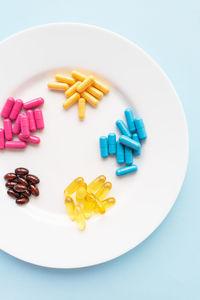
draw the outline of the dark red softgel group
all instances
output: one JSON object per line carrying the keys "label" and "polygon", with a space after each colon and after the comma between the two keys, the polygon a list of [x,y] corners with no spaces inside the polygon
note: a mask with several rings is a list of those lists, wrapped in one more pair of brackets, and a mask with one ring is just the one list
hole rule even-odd
{"label": "dark red softgel group", "polygon": [[29,198],[31,195],[36,196],[40,195],[39,194],[39,190],[37,186],[36,186],[40,181],[38,177],[34,175],[30,174],[28,169],[20,167],[15,170],[15,173],[7,173],[3,178],[7,181],[5,185],[8,188],[7,192],[10,197],[16,198],[16,202],[18,205],[22,205],[27,203],[28,201],[29,203]]}

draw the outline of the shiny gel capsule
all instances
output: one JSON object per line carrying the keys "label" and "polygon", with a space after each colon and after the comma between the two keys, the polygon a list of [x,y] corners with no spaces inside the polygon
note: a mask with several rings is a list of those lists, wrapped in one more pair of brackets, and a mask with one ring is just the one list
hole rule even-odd
{"label": "shiny gel capsule", "polygon": [[138,118],[134,120],[135,124],[135,125],[139,139],[142,140],[146,139],[147,137],[146,131],[144,125],[143,120],[140,118]]}
{"label": "shiny gel capsule", "polygon": [[125,146],[126,146],[130,148],[136,150],[140,150],[141,146],[140,143],[139,143],[124,135],[123,135],[119,137],[119,142]]}
{"label": "shiny gel capsule", "polygon": [[36,130],[36,125],[33,111],[31,110],[27,110],[27,113],[26,114],[28,118],[29,124],[29,128],[31,132],[35,132]]}
{"label": "shiny gel capsule", "polygon": [[5,147],[5,142],[4,129],[0,128],[0,150],[3,150]]}
{"label": "shiny gel capsule", "polygon": [[42,111],[42,110],[38,108],[34,110],[34,117],[36,124],[37,129],[42,130],[40,129],[44,129],[44,123]]}
{"label": "shiny gel capsule", "polygon": [[[132,139],[140,144],[140,143],[137,133],[135,133],[132,135]],[[134,150],[133,153],[136,157],[137,156],[141,154],[141,149],[137,150]]]}
{"label": "shiny gel capsule", "polygon": [[4,119],[3,123],[4,127],[5,137],[7,141],[11,141],[13,137],[12,132],[12,125],[10,119]]}
{"label": "shiny gel capsule", "polygon": [[30,135],[29,127],[29,123],[27,115],[22,114],[20,118],[21,133],[23,137],[24,138],[28,138]]}
{"label": "shiny gel capsule", "polygon": [[10,120],[16,120],[20,112],[23,105],[23,101],[21,99],[17,99],[15,102],[15,103],[9,116]]}
{"label": "shiny gel capsule", "polygon": [[34,99],[27,102],[23,104],[23,108],[26,110],[35,108],[42,105],[44,103],[44,99],[41,97]]}
{"label": "shiny gel capsule", "polygon": [[124,147],[118,140],[116,146],[117,150],[116,148],[116,153],[117,163],[119,164],[123,164],[125,159],[124,148]]}
{"label": "shiny gel capsule", "polygon": [[134,121],[133,110],[131,108],[127,108],[125,111],[125,115],[129,131],[132,133],[135,132],[136,128],[135,127]]}
{"label": "shiny gel capsule", "polygon": [[110,133],[108,136],[108,150],[109,154],[116,154],[116,134],[114,133]]}
{"label": "shiny gel capsule", "polygon": [[106,136],[101,136],[99,140],[100,146],[101,157],[106,158],[108,157],[108,140]]}
{"label": "shiny gel capsule", "polygon": [[130,165],[132,166],[128,166],[120,168],[116,170],[116,174],[117,176],[121,176],[132,173],[137,171],[137,169],[138,169],[136,165]]}
{"label": "shiny gel capsule", "polygon": [[117,120],[116,123],[116,125],[121,133],[121,134],[126,136],[131,137],[131,134],[129,130],[125,124],[122,120]]}
{"label": "shiny gel capsule", "polygon": [[5,106],[4,104],[2,111],[1,112],[1,116],[4,118],[8,118],[13,107],[15,103],[15,102],[14,98],[10,97],[6,100]]}
{"label": "shiny gel capsule", "polygon": [[125,147],[125,164],[128,165],[132,165],[133,161],[133,150],[131,148]]}

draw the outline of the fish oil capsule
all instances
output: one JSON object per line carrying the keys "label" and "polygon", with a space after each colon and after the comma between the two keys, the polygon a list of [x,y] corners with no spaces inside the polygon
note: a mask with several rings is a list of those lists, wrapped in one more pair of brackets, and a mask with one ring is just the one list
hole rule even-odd
{"label": "fish oil capsule", "polygon": [[111,182],[105,182],[101,188],[95,193],[95,197],[102,201],[107,195],[110,191],[112,187],[112,186]]}
{"label": "fish oil capsule", "polygon": [[114,133],[110,133],[108,136],[108,150],[109,154],[116,154],[116,134]]}
{"label": "fish oil capsule", "polygon": [[137,118],[136,120],[135,118],[135,128],[136,126],[138,136],[140,140],[143,140],[147,138],[146,130],[145,129],[143,120],[141,118]]}
{"label": "fish oil capsule", "polygon": [[65,96],[68,98],[72,96],[76,91],[77,87],[81,82],[82,81],[78,81],[72,85],[65,93]]}
{"label": "fish oil capsule", "polygon": [[12,125],[10,119],[4,119],[3,122],[5,137],[7,141],[11,141],[13,137],[12,132]]}
{"label": "fish oil capsule", "polygon": [[4,129],[0,128],[0,150],[3,150],[5,147],[5,140]]}
{"label": "fish oil capsule", "polygon": [[31,132],[35,132],[36,130],[36,125],[34,117],[34,114],[32,110],[27,110],[26,114],[28,118],[29,124],[29,128]]}
{"label": "fish oil capsule", "polygon": [[105,208],[100,200],[93,194],[88,194],[88,196],[94,204],[93,209],[94,212],[97,213],[104,214],[105,212]]}
{"label": "fish oil capsule", "polygon": [[11,113],[13,107],[15,103],[15,99],[11,97],[9,97],[6,101],[5,105],[3,107],[1,112],[1,116],[4,118],[8,118],[10,114],[10,111]]}
{"label": "fish oil capsule", "polygon": [[[132,139],[137,142],[138,142],[141,146],[140,141],[138,137],[137,133],[135,133],[132,135]],[[141,154],[141,149],[137,150],[134,150],[133,152],[135,156],[137,156]]]}
{"label": "fish oil capsule", "polygon": [[92,85],[94,81],[94,76],[91,75],[89,76],[85,79],[84,80],[84,81],[80,83],[77,87],[77,92],[81,93],[85,91],[88,87]]}
{"label": "fish oil capsule", "polygon": [[85,180],[81,177],[79,177],[77,178],[70,183],[64,191],[64,195],[66,196],[71,195],[75,192],[76,192],[79,187],[81,186],[84,181]]}
{"label": "fish oil capsule", "polygon": [[16,119],[18,116],[20,112],[23,105],[23,101],[21,99],[17,99],[15,102],[15,103],[9,116],[10,120],[16,120]]}
{"label": "fish oil capsule", "polygon": [[125,153],[124,147],[118,140],[117,142],[117,146],[116,155],[117,163],[119,164],[123,164],[125,159],[125,155],[124,151]]}
{"label": "fish oil capsule", "polygon": [[21,132],[23,138],[28,138],[30,136],[29,125],[28,117],[26,115],[22,114],[20,118],[20,122]]}
{"label": "fish oil capsule", "polygon": [[124,145],[132,149],[136,150],[140,150],[141,148],[141,147],[140,143],[139,143],[124,135],[123,135],[119,137],[119,142]]}
{"label": "fish oil capsule", "polygon": [[136,165],[130,165],[132,166],[128,166],[120,168],[116,170],[116,174],[117,176],[121,176],[137,171],[137,169],[138,169]]}
{"label": "fish oil capsule", "polygon": [[129,130],[125,124],[122,120],[117,120],[116,123],[116,125],[121,133],[123,135],[127,136],[131,138],[131,134]]}
{"label": "fish oil capsule", "polygon": [[92,217],[92,213],[93,213],[95,207],[95,203],[93,197],[89,196],[91,195],[87,193],[87,194],[83,202],[83,210],[85,218],[88,219]]}
{"label": "fish oil capsule", "polygon": [[68,85],[73,85],[75,82],[74,78],[72,78],[69,76],[64,75],[60,74],[56,74],[55,78],[56,80],[57,81],[63,83],[70,84]]}
{"label": "fish oil capsule", "polygon": [[87,194],[87,185],[84,181],[78,189],[76,193],[76,201],[79,203],[83,203],[84,200]]}
{"label": "fish oil capsule", "polygon": [[19,134],[21,129],[21,120],[20,119],[23,114],[21,113],[20,113],[17,118],[12,129],[13,134]]}
{"label": "fish oil capsule", "polygon": [[101,175],[99,176],[92,181],[87,187],[88,194],[89,193],[96,193],[98,189],[102,187],[102,186],[105,182],[106,181],[106,177],[103,175]]}
{"label": "fish oil capsule", "polygon": [[80,94],[76,92],[77,93],[75,93],[64,102],[63,105],[64,108],[67,109],[71,106],[77,101],[80,99]]}
{"label": "fish oil capsule", "polygon": [[78,228],[83,231],[83,229],[84,231],[86,227],[86,223],[84,215],[83,210],[80,205],[76,205],[75,208],[75,219],[77,223]]}
{"label": "fish oil capsule", "polygon": [[132,133],[135,132],[136,128],[135,127],[134,121],[133,110],[131,108],[127,108],[125,111],[125,115],[129,131]]}
{"label": "fish oil capsule", "polygon": [[103,93],[97,89],[91,86],[87,88],[86,91],[96,98],[100,100],[103,96]]}
{"label": "fish oil capsule", "polygon": [[66,91],[69,87],[70,86],[66,83],[56,82],[48,82],[48,88],[52,90],[62,91]]}
{"label": "fish oil capsule", "polygon": [[131,148],[125,147],[125,164],[128,165],[132,165],[133,161],[133,152]]}
{"label": "fish oil capsule", "polygon": [[106,210],[110,208],[114,205],[116,201],[115,198],[111,197],[109,198],[108,198],[102,201],[102,203],[104,206]]}
{"label": "fish oil capsule", "polygon": [[75,219],[75,204],[73,200],[70,196],[66,196],[65,201],[65,205],[68,215],[73,222]]}
{"label": "fish oil capsule", "polygon": [[85,116],[86,102],[84,98],[80,98],[78,102],[78,109],[79,115],[79,119],[81,119],[81,120],[85,118]]}
{"label": "fish oil capsule", "polygon": [[108,157],[108,140],[106,136],[101,136],[99,140],[100,146],[101,157],[106,158]]}
{"label": "fish oil capsule", "polygon": [[40,130],[44,129],[44,122],[42,110],[39,108],[38,108],[34,110],[34,117],[36,125],[36,128]]}
{"label": "fish oil capsule", "polygon": [[94,97],[87,92],[85,90],[81,95],[89,104],[95,107],[99,104],[99,101]]}

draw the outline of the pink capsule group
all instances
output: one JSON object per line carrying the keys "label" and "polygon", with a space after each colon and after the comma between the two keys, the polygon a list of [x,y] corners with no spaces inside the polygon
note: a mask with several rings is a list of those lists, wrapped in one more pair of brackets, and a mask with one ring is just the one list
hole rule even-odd
{"label": "pink capsule group", "polygon": [[[44,123],[42,111],[38,106],[40,106],[44,103],[44,99],[40,97],[29,101],[25,103],[20,99],[16,100],[10,96],[6,101],[6,102],[2,109],[1,113],[1,117],[4,118],[3,123],[3,128],[0,128],[0,150],[3,150],[4,148],[15,149],[22,149],[27,147],[27,143],[38,144],[40,143],[40,138],[36,136],[29,134],[31,133],[44,128]],[[17,135],[19,140],[13,140],[13,135]],[[26,112],[20,112],[23,108]],[[15,121],[13,125],[12,127],[12,121]]]}

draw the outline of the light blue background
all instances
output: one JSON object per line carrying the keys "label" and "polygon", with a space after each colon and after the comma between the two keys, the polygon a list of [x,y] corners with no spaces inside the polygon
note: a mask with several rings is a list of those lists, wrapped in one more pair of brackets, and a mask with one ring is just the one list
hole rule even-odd
{"label": "light blue background", "polygon": [[200,279],[200,195],[199,189],[200,149],[199,119],[200,109],[200,89],[199,85],[200,71],[200,2],[196,0],[139,0],[110,0],[79,0],[75,1],[71,0],[36,0],[4,1],[0,0],[0,41],[14,33],[32,26],[53,22],[78,22],[92,24],[106,28],[116,32],[135,42],[154,58],[167,74],[174,85],[182,101],[188,122],[190,138],[190,157],[188,170],[183,188],[172,210],[166,219],[153,235],[135,249],[115,260],[98,266],[75,270],[57,270],[38,267],[20,261],[0,251],[0,299],[4,300],[43,299],[71,299],[94,300],[106,299],[171,300],[200,299],[200,287],[198,287]]}

